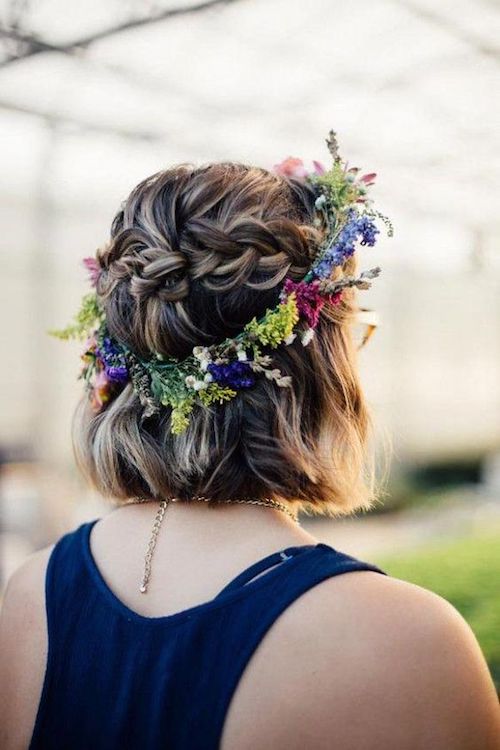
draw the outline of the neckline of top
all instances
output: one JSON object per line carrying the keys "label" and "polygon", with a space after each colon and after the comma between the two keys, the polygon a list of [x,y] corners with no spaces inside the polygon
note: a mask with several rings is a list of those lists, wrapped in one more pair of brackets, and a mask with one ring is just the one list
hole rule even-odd
{"label": "neckline of top", "polygon": [[[153,625],[158,624],[164,625],[183,621],[201,613],[224,606],[228,603],[243,597],[264,586],[276,577],[286,565],[286,570],[290,570],[297,562],[314,552],[324,549],[336,553],[335,549],[329,545],[321,542],[316,544],[291,546],[272,553],[251,564],[234,578],[213,598],[196,605],[168,615],[150,617],[142,615],[124,604],[108,585],[97,565],[92,553],[90,545],[90,537],[93,526],[101,519],[97,518],[81,525],[80,530],[83,554],[87,569],[97,586],[100,592],[112,607],[127,619],[140,623]],[[262,575],[237,588],[232,588],[233,583],[251,569],[274,559],[281,563],[273,566]],[[282,552],[287,555],[286,560],[282,558]]]}

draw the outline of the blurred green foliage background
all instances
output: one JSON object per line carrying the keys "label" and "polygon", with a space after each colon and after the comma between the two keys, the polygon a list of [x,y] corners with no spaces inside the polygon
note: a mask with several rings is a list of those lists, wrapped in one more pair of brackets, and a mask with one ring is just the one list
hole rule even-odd
{"label": "blurred green foliage background", "polygon": [[470,625],[478,640],[487,661],[499,695],[500,693],[500,528],[480,531],[470,537],[445,543],[438,539],[418,550],[408,554],[376,557],[377,564],[390,575],[406,580],[435,592],[453,604]]}

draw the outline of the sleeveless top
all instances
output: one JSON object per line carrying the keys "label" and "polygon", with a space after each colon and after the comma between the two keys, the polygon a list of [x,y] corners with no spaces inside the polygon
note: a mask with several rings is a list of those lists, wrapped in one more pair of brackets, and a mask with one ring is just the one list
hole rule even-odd
{"label": "sleeveless top", "polygon": [[128,608],[108,587],[91,554],[90,535],[95,519],[62,536],[52,550],[46,571],[45,592],[48,639],[48,655],[42,691],[29,750],[190,750],[217,750],[229,704],[244,670],[260,641],[282,612],[303,593],[327,578],[352,571],[367,570],[387,574],[378,567],[345,554],[324,543],[288,547],[267,556],[251,565],[232,580],[211,600],[169,616],[145,617]]}

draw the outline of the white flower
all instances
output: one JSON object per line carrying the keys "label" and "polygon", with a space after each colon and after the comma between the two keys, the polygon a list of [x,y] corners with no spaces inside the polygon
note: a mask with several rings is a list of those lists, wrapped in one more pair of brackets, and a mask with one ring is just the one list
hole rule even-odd
{"label": "white flower", "polygon": [[321,195],[316,199],[315,204],[315,208],[319,210],[320,209],[322,209],[326,202],[326,197],[325,195]]}
{"label": "white flower", "polygon": [[186,386],[190,388],[194,387],[194,385],[196,381],[196,377],[192,375],[189,375],[185,377],[185,382]]}
{"label": "white flower", "polygon": [[208,348],[203,346],[195,346],[192,351],[193,351],[193,355],[198,359],[200,360],[204,360],[206,359],[210,360],[210,355],[208,351]]}
{"label": "white flower", "polygon": [[200,368],[202,371],[206,371],[209,363],[210,363],[210,360],[206,359],[202,359],[204,360],[200,360]]}
{"label": "white flower", "polygon": [[292,377],[290,376],[283,376],[276,381],[279,386],[286,387],[291,386],[292,381]]}
{"label": "white flower", "polygon": [[209,384],[202,380],[196,380],[193,386],[194,390],[198,391],[207,387],[207,385]]}
{"label": "white flower", "polygon": [[296,333],[290,333],[284,340],[285,344],[288,345],[292,343],[295,339],[297,335]]}
{"label": "white flower", "polygon": [[261,355],[258,360],[261,365],[266,366],[270,365],[272,361],[272,357],[269,355]]}
{"label": "white flower", "polygon": [[205,383],[209,383],[213,381],[213,377],[211,373],[206,373],[204,377],[204,381]]}
{"label": "white flower", "polygon": [[302,334],[301,338],[301,342],[303,346],[307,346],[310,342],[315,334],[315,330],[313,328],[309,328]]}
{"label": "white flower", "polygon": [[280,376],[281,378],[281,374],[280,369],[276,368],[274,369],[265,371],[265,376],[269,379],[273,379],[277,380]]}
{"label": "white flower", "polygon": [[237,355],[238,360],[241,361],[247,361],[247,354],[245,350],[238,350]]}

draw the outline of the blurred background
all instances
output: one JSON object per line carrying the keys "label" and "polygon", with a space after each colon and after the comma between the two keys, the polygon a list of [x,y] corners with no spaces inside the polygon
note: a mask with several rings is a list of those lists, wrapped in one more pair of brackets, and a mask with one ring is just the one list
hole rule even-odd
{"label": "blurred background", "polygon": [[177,161],[243,160],[269,168],[289,155],[328,162],[324,140],[331,126],[338,132],[341,153],[351,164],[379,174],[373,193],[377,207],[393,219],[395,236],[359,251],[361,270],[380,263],[383,273],[359,303],[377,309],[380,326],[360,355],[360,365],[381,448],[389,436],[393,450],[384,503],[365,515],[339,520],[305,518],[302,525],[338,549],[378,563],[391,574],[429,588],[450,600],[471,624],[500,688],[500,216],[499,3],[495,0],[364,0],[353,3],[337,0],[150,0],[89,0],[69,5],[61,0],[1,0],[0,5],[0,78],[2,337],[0,458],[1,464],[1,585],[29,554],[80,523],[108,512],[110,508],[86,488],[74,467],[70,440],[71,414],[83,387],[77,379],[80,346],[50,338],[46,330],[67,324],[88,286],[81,260],[106,240],[113,213],[138,180]]}

